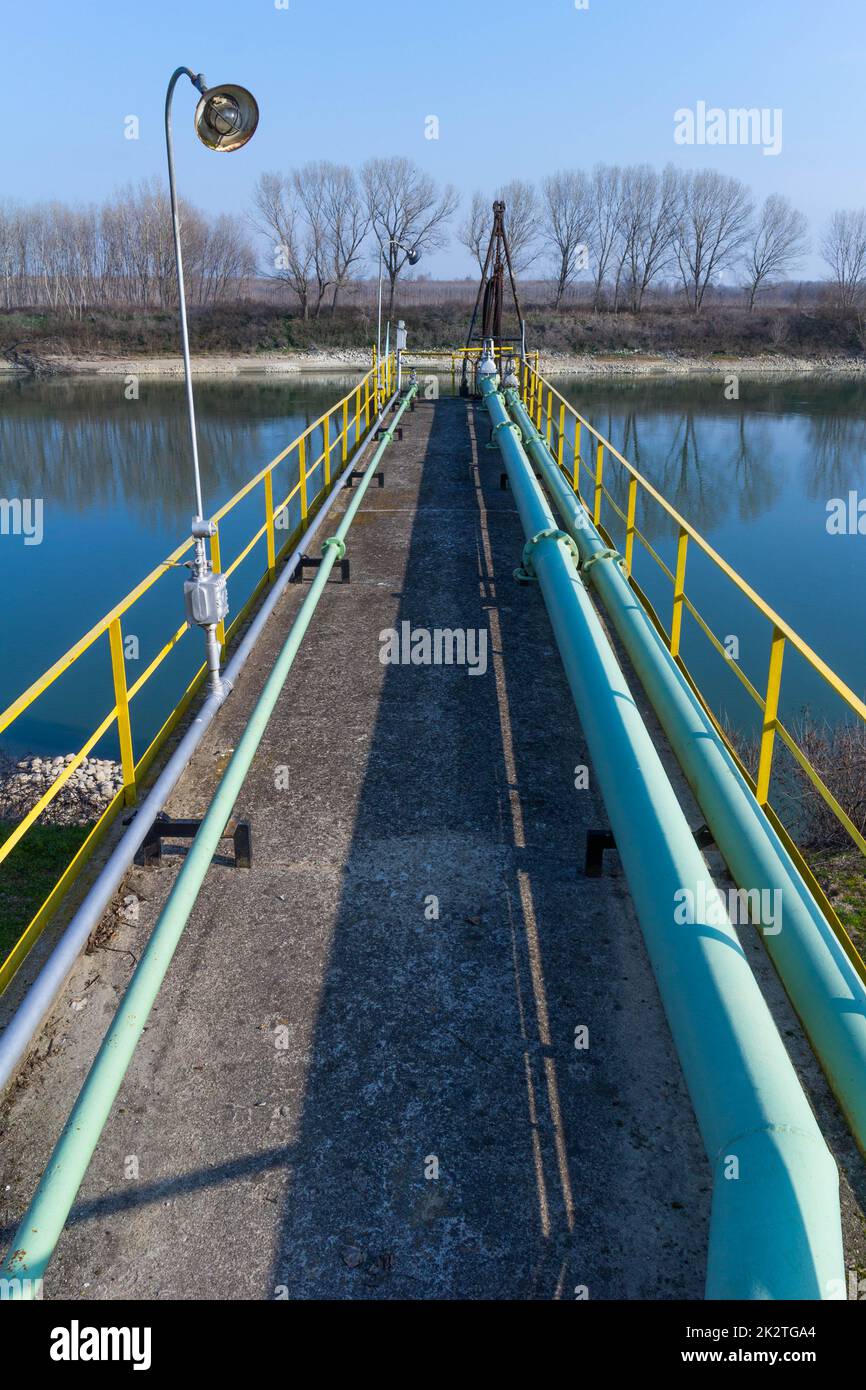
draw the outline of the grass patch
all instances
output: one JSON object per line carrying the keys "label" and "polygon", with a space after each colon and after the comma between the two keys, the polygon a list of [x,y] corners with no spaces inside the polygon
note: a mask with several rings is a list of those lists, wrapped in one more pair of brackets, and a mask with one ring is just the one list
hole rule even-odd
{"label": "grass patch", "polygon": [[[33,825],[0,868],[0,960],[6,957],[90,832],[93,826],[69,826]],[[0,821],[0,842],[4,842],[18,822]]]}
{"label": "grass patch", "polygon": [[838,916],[860,954],[866,959],[866,875],[863,858],[857,850],[851,851],[834,851],[814,852],[808,855],[810,866],[830,899]]}

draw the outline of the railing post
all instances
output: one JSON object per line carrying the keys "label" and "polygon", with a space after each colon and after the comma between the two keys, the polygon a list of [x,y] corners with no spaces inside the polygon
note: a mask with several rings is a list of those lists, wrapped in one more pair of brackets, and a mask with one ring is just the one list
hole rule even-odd
{"label": "railing post", "polygon": [[330,454],[331,450],[330,435],[330,415],[326,415],[323,424],[323,443],[324,465],[324,487],[326,491],[330,485]]}
{"label": "railing post", "polygon": [[355,408],[354,423],[355,427],[354,438],[354,448],[358,445],[360,438],[361,399],[362,395],[361,384],[359,383],[355,393]]}
{"label": "railing post", "polygon": [[575,419],[575,429],[572,478],[572,487],[576,494],[580,495],[580,480],[579,476],[580,462],[580,449],[582,430],[582,426],[579,420]]}
{"label": "railing post", "polygon": [[678,539],[670,643],[671,656],[678,657],[681,637],[683,599],[684,591],[687,553],[689,536],[685,530],[680,528]]}
{"label": "railing post", "polygon": [[[215,528],[210,540],[211,568],[214,574],[221,574],[221,552],[218,528]],[[225,623],[223,619],[216,627],[216,635],[220,648],[221,653],[225,655]]]}
{"label": "railing post", "polygon": [[109,638],[120,752],[125,804],[131,804],[136,800],[135,768],[122,633],[120,617],[113,619],[109,627]]}
{"label": "railing post", "polygon": [[600,523],[602,498],[604,457],[604,443],[597,444],[593,512],[593,520],[596,525]]}
{"label": "railing post", "polygon": [[369,375],[365,381],[365,390],[364,394],[365,398],[364,404],[365,418],[365,428],[368,429],[370,424],[370,405],[371,383],[371,378]]}
{"label": "railing post", "polygon": [[348,453],[349,409],[348,397],[343,401],[342,414],[342,437],[341,460],[344,465],[347,461]]}
{"label": "railing post", "polygon": [[302,436],[299,442],[299,476],[301,513],[302,523],[306,523],[308,514],[307,485],[306,460],[306,436]]}
{"label": "railing post", "polygon": [[547,415],[546,442],[549,449],[551,444],[553,416],[553,390],[549,386],[547,397]]}
{"label": "railing post", "polygon": [[557,460],[559,468],[562,470],[564,449],[565,404],[561,402],[558,423]]}
{"label": "railing post", "polygon": [[633,552],[635,529],[637,490],[637,479],[631,475],[629,483],[627,510],[625,549],[624,557],[626,574],[630,577],[632,572]]}
{"label": "railing post", "polygon": [[268,577],[272,581],[275,575],[276,556],[275,551],[275,532],[273,494],[273,476],[270,469],[265,475],[265,492],[266,534]]}
{"label": "railing post", "polygon": [[759,804],[764,807],[768,802],[779,700],[785,642],[785,636],[774,626],[772,637],[762,732],[756,786],[756,797]]}

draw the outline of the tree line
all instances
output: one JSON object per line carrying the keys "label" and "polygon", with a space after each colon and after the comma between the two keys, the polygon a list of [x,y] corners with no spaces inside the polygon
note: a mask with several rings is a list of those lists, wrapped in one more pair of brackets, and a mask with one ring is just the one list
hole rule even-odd
{"label": "tree line", "polygon": [[[550,280],[556,307],[577,282],[588,283],[593,307],[640,313],[652,287],[677,285],[691,311],[699,312],[710,288],[724,281],[741,286],[750,310],[767,285],[789,278],[811,248],[806,218],[786,197],[773,193],[757,206],[745,182],[715,171],[598,164],[590,171],[566,168],[533,183],[516,179],[494,191],[506,203],[506,223],[516,275]],[[416,252],[423,257],[445,245],[460,199],[451,184],[441,186],[406,157],[368,159],[358,171],[324,160],[258,177],[248,217],[207,216],[185,201],[180,204],[189,302],[206,306],[252,294],[258,277],[287,285],[306,319],[336,306],[348,286],[381,260],[391,314],[400,277]],[[79,316],[96,306],[171,307],[177,298],[168,194],[157,179],[124,189],[102,206],[73,207],[57,202],[32,205],[0,204],[0,296],[5,309],[41,304]],[[840,309],[857,307],[866,290],[866,209],[836,211],[817,243]],[[492,198],[476,190],[456,230],[457,239],[482,267],[492,220]],[[262,237],[265,250],[257,253],[252,233]]]}
{"label": "tree line", "polygon": [[[123,190],[102,206],[72,207],[56,202],[32,205],[0,204],[0,297],[5,308],[42,305],[79,316],[88,308],[99,306],[168,307],[178,302],[170,208],[168,193],[156,179]],[[256,271],[256,254],[245,231],[226,213],[210,219],[183,200],[180,206],[189,302],[205,305],[219,302],[237,293],[238,286]]]}

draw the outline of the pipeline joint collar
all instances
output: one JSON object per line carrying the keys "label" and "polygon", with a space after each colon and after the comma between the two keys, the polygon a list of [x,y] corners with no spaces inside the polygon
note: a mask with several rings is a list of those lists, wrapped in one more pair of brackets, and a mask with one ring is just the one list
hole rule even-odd
{"label": "pipeline joint collar", "polygon": [[546,528],[529,539],[525,544],[522,555],[522,565],[514,571],[514,576],[520,583],[526,583],[537,579],[533,558],[535,550],[539,543],[545,540],[563,541],[570,552],[576,568],[580,567],[580,557],[576,543],[568,533],[555,528]]}
{"label": "pipeline joint collar", "polygon": [[324,555],[329,547],[334,547],[337,552],[337,560],[342,560],[346,554],[346,546],[344,540],[337,536],[332,536],[324,541],[322,545],[322,552]]}
{"label": "pipeline joint collar", "polygon": [[523,439],[523,435],[519,426],[514,422],[510,420],[501,420],[491,428],[490,437],[486,447],[489,449],[494,449],[498,448],[498,442],[496,439],[496,432],[501,429],[508,429],[513,432],[518,443],[522,443]]}
{"label": "pipeline joint collar", "polygon": [[580,567],[583,573],[591,569],[593,565],[602,560],[610,559],[623,566],[625,562],[622,555],[616,549],[610,548],[606,548],[597,552],[584,561]]}
{"label": "pipeline joint collar", "polygon": [[506,428],[514,432],[519,443],[522,442],[523,436],[520,427],[514,422],[510,420],[501,420],[493,428],[492,433],[493,437],[499,429]]}

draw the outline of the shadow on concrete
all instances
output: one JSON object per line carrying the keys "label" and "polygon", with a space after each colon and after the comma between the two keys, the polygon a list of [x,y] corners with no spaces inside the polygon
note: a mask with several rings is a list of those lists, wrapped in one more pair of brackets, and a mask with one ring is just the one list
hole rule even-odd
{"label": "shadow on concrete", "polygon": [[[710,1181],[678,1066],[622,879],[585,880],[582,873],[584,831],[606,821],[594,791],[575,789],[575,770],[589,761],[540,595],[512,579],[524,542],[509,493],[499,490],[500,454],[486,451],[486,415],[456,399],[438,403],[425,448],[415,460],[397,445],[385,492],[368,492],[364,560],[384,582],[381,609],[361,604],[363,652],[347,673],[347,694],[376,675],[378,626],[488,630],[487,674],[470,676],[465,666],[387,665],[384,674],[316,1019],[303,1105],[270,1282],[296,1297],[465,1299],[589,1297],[701,1297]],[[388,516],[418,492],[407,552]],[[579,1027],[589,1028],[589,1048],[574,1047]],[[331,753],[348,733],[336,723]],[[364,579],[353,558],[353,586]],[[422,404],[415,427],[427,428]]]}

